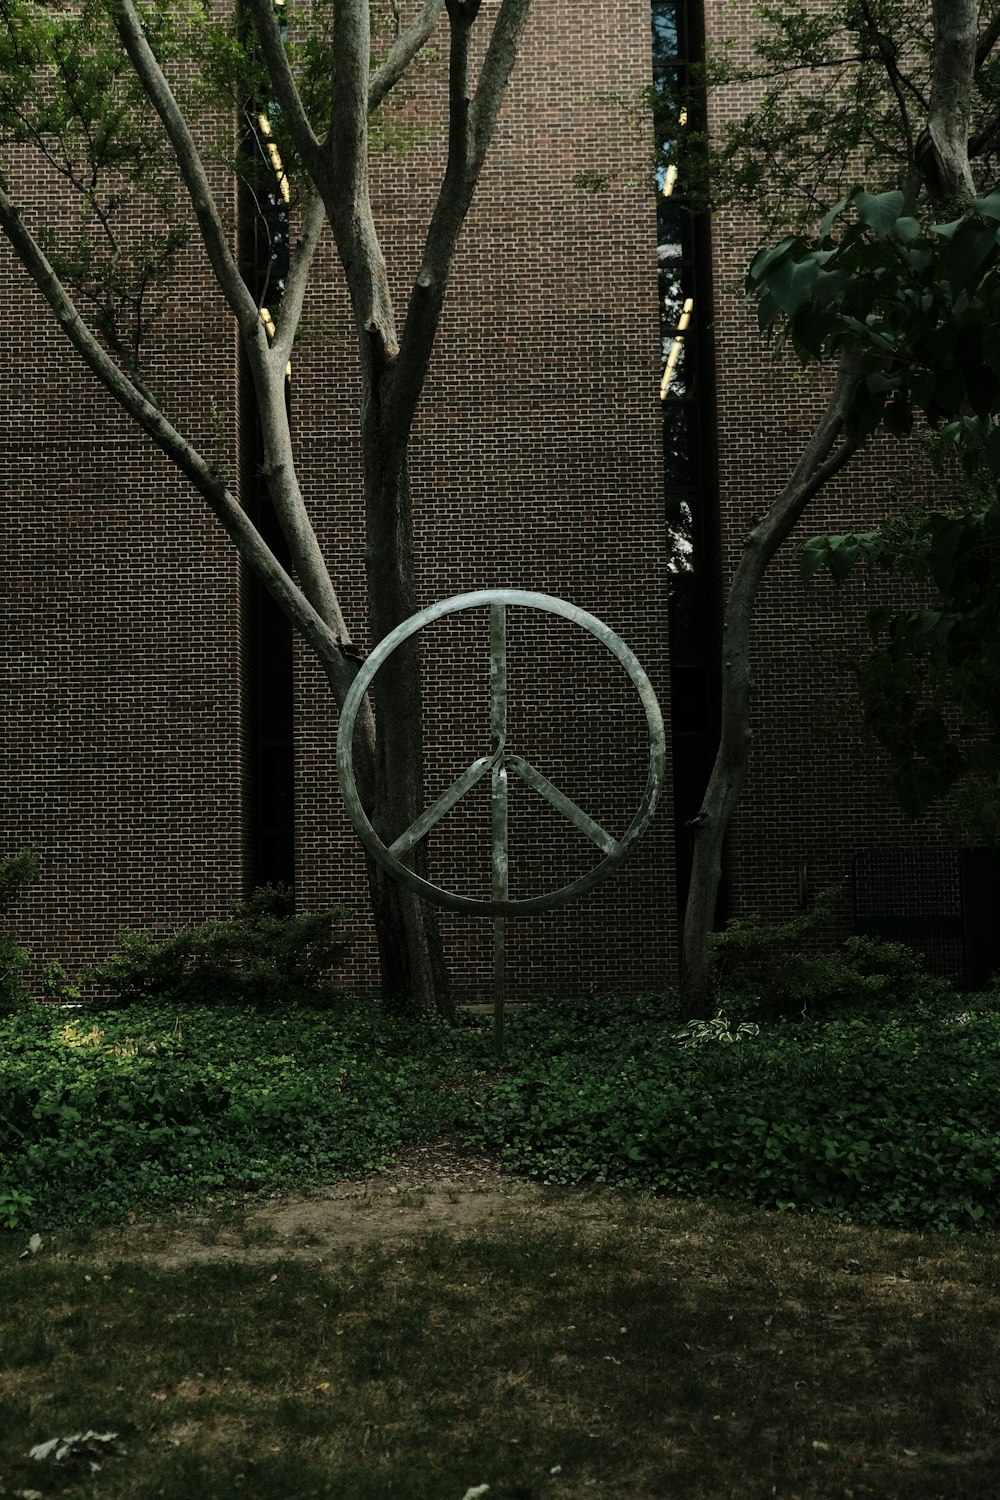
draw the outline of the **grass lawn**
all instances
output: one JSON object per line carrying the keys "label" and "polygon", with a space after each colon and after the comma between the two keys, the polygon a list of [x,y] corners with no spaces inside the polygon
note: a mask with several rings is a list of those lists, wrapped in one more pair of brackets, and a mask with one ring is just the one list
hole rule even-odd
{"label": "grass lawn", "polygon": [[[841,1225],[824,1218],[658,1200],[622,1192],[573,1192],[485,1185],[304,1202],[289,1236],[284,1202],[117,1230],[56,1232],[23,1260],[26,1235],[10,1233],[0,1243],[0,1478],[7,1495],[98,1497],[221,1497],[456,1500],[486,1484],[485,1497],[618,1497],[642,1500],[719,1500],[723,1497],[854,1497],[966,1500],[1000,1494],[997,1406],[1000,1399],[1000,1248],[994,1235],[940,1237]],[[58,1463],[28,1458],[32,1445],[88,1430],[117,1433],[120,1455]]]}
{"label": "grass lawn", "polygon": [[[511,1019],[509,1059],[496,1065],[487,1030],[395,1021],[372,1010],[271,1011],[154,1005],[73,1014],[37,1007],[0,1020],[0,1308],[0,1496],[184,1498],[480,1499],[783,1500],[999,1500],[1000,1016],[994,996],[975,1003],[932,995],[920,1004],[838,1012],[816,1023],[774,1022],[746,1041],[684,1045],[660,999],[537,1009]],[[30,1450],[93,1431],[81,1453]],[[391,1164],[400,1154],[424,1163],[420,1179]]]}

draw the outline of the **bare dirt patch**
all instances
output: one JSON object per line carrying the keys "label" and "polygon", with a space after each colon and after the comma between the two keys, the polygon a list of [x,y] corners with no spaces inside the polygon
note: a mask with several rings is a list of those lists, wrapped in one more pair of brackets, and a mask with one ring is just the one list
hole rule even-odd
{"label": "bare dirt patch", "polygon": [[562,1191],[502,1173],[492,1159],[472,1155],[448,1139],[407,1149],[388,1171],[324,1185],[309,1191],[276,1193],[266,1200],[229,1200],[167,1219],[133,1222],[95,1233],[86,1243],[85,1257],[105,1262],[132,1259],[147,1260],[169,1271],[186,1265],[229,1262],[264,1263],[287,1257],[314,1264],[439,1233],[459,1238],[481,1234],[507,1234],[536,1229],[541,1222],[586,1226],[587,1233],[614,1233],[625,1220],[634,1229],[669,1231],[688,1244],[701,1238],[692,1223],[692,1205],[657,1202],[605,1189]]}
{"label": "bare dirt patch", "polygon": [[103,1232],[86,1253],[103,1258],[135,1257],[152,1261],[166,1269],[197,1263],[272,1261],[278,1256],[316,1262],[332,1256],[394,1243],[437,1232],[460,1236],[515,1226],[537,1212],[545,1192],[539,1185],[503,1175],[491,1160],[470,1155],[446,1140],[408,1149],[389,1171],[325,1185],[307,1192],[281,1192],[262,1202],[224,1203],[168,1221],[136,1222]]}

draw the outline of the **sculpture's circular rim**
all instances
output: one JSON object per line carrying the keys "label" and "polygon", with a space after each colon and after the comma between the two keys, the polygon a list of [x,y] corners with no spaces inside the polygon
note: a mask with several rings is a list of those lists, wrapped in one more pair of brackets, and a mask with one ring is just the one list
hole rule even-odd
{"label": "sculpture's circular rim", "polygon": [[[488,588],[454,596],[419,610],[382,639],[363,663],[349,691],[340,716],[337,743],[337,771],[342,794],[350,819],[367,851],[399,881],[435,903],[454,910],[498,917],[532,915],[567,903],[610,876],[632,850],[650,822],[662,788],[666,762],[666,736],[661,712],[649,679],[634,654],[609,627],[588,612],[559,598],[532,591]],[[400,644],[428,624],[450,614],[496,603],[539,610],[565,618],[592,634],[621,664],[637,692],[645,713],[651,743],[647,779],[640,805],[621,841],[592,870],[545,896],[500,901],[463,896],[443,890],[409,869],[389,851],[369,821],[358,796],[353,769],[353,738],[355,722],[365,695],[382,664]]]}

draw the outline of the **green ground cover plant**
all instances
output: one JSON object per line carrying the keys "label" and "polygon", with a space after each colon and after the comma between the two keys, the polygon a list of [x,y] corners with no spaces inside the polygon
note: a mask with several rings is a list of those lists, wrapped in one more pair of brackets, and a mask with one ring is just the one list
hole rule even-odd
{"label": "green ground cover plant", "polygon": [[495,1064],[485,1023],[450,1028],[435,1019],[403,1021],[373,1006],[267,1007],[158,1002],[100,1009],[38,1005],[0,1017],[0,1227],[33,1229],[117,1220],[174,1204],[354,1176],[387,1166],[400,1146],[451,1132],[517,1174],[566,1185],[598,1182],[632,1190],[751,1201],[769,1208],[823,1213],[846,1220],[937,1231],[995,1227],[1000,1218],[1000,1009],[993,996],[964,997],[921,974],[901,950],[851,941],[838,954],[809,958],[814,981],[807,1005],[775,1017],[767,989],[730,990],[716,1019],[681,1028],[673,996],[540,1005],[509,1016],[507,1060]]}
{"label": "green ground cover plant", "polygon": [[869,1003],[818,1019],[777,1019],[739,1035],[744,1017],[734,1010],[719,1036],[708,1026],[699,1046],[664,1013],[662,1000],[537,1009],[511,1021],[507,1069],[480,1096],[466,1136],[472,1143],[497,1150],[508,1169],[567,1184],[596,1180],[630,1188],[747,1199],[769,1207],[823,1212],[862,1222],[905,1225],[938,1230],[993,1225],[1000,1219],[1000,1014],[989,1005],[946,993],[904,1009],[898,1005],[878,1011]]}
{"label": "green ground cover plant", "polygon": [[0,1019],[0,1226],[50,1227],[80,1222],[110,1222],[130,1213],[234,1190],[261,1191],[288,1183],[354,1175],[386,1165],[401,1142],[426,1138],[453,1126],[461,1095],[444,1084],[460,1079],[466,1067],[457,1037],[436,1020],[402,1020],[365,1008],[267,1010],[148,1004],[107,1010],[39,1005]]}
{"label": "green ground cover plant", "polygon": [[[1000,1346],[982,1335],[1000,1316],[1000,1251],[994,1236],[916,1236],[751,1210],[605,1194],[549,1194],[474,1236],[421,1233],[418,1212],[406,1239],[331,1251],[323,1244],[207,1263],[186,1256],[169,1234],[144,1256],[118,1232],[55,1236],[22,1261],[23,1235],[0,1241],[0,1481],[8,1490],[84,1500],[253,1496],[253,1500],[462,1500],[469,1492],[493,1500],[716,1500],[728,1496],[815,1500],[960,1500],[996,1493]],[[118,1435],[96,1474],[87,1463],[29,1458],[31,1448],[89,1429]]]}

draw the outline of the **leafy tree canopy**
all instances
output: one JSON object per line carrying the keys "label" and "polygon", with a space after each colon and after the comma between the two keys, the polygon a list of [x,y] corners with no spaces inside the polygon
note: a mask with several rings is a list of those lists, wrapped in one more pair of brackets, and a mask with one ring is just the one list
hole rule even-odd
{"label": "leafy tree canopy", "polygon": [[980,474],[953,497],[956,504],[897,517],[872,532],[812,538],[803,549],[803,568],[808,579],[824,568],[841,582],[860,564],[873,571],[890,572],[925,587],[931,607],[896,609],[883,604],[867,613],[871,648],[856,666],[865,723],[887,755],[893,789],[903,809],[913,817],[952,793],[962,833],[973,842],[1000,842],[1000,501],[992,474]]}
{"label": "leafy tree canopy", "polygon": [[[800,229],[815,223],[861,180],[875,193],[902,187],[911,208],[934,169],[928,123],[932,105],[935,37],[932,7],[923,0],[837,0],[821,7],[798,0],[763,0],[753,8],[757,24],[748,42],[745,34],[711,46],[705,60],[664,76],[656,92],[664,166],[675,165],[686,196],[695,208],[738,205],[753,209],[767,240],[781,227]],[[1000,60],[993,54],[1000,38],[1000,12],[985,6],[971,87],[968,153],[979,183],[993,183],[1000,175]],[[732,88],[757,95],[753,106],[710,136],[704,126],[704,96]]]}

